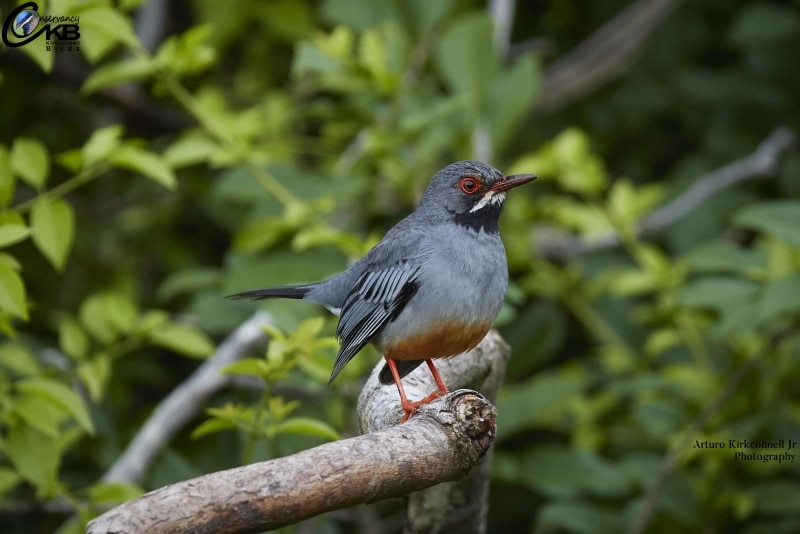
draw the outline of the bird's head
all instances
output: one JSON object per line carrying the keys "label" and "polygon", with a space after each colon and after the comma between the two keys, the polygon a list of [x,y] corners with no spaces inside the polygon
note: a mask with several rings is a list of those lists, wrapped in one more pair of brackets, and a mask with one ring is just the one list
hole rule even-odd
{"label": "bird's head", "polygon": [[508,190],[536,179],[535,175],[525,174],[506,176],[496,169],[484,163],[476,161],[460,161],[447,166],[435,174],[420,202],[419,208],[425,211],[442,213],[442,209],[457,223],[472,229],[496,232],[500,211]]}

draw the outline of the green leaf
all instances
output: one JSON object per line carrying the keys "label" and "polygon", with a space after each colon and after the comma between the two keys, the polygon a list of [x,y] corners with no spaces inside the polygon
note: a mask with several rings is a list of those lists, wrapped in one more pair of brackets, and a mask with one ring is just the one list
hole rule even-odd
{"label": "green leaf", "polygon": [[559,183],[565,190],[579,193],[585,196],[592,196],[600,194],[607,189],[608,178],[605,171],[603,161],[592,152],[590,140],[587,134],[582,130],[573,127],[565,130],[556,137],[549,147],[555,160],[558,170],[556,177]]}
{"label": "green leaf", "polygon": [[454,4],[453,0],[438,0],[434,2],[427,0],[410,0],[405,3],[410,11],[414,14],[415,21],[418,27],[420,36],[434,29],[434,27],[442,21],[445,16],[451,12]]}
{"label": "green leaf", "polygon": [[765,251],[763,247],[756,247],[744,248],[726,240],[715,240],[702,243],[690,252],[688,259],[693,269],[702,272],[728,272],[744,274],[757,269],[764,269],[766,265]]}
{"label": "green leaf", "polygon": [[18,473],[13,470],[6,467],[0,467],[0,496],[2,496],[12,489],[22,480]]}
{"label": "green leaf", "polygon": [[83,158],[83,166],[88,167],[102,160],[119,145],[125,128],[121,125],[111,125],[95,131],[80,150]]}
{"label": "green leaf", "polygon": [[57,438],[60,433],[60,427],[63,422],[68,419],[68,414],[59,406],[50,401],[39,396],[24,394],[25,393],[15,396],[11,409],[20,419],[30,426],[50,437]]}
{"label": "green leaf", "polygon": [[168,147],[163,154],[163,158],[168,165],[173,168],[180,168],[208,161],[210,156],[220,149],[217,142],[203,134],[191,134],[180,138]]}
{"label": "green leaf", "polygon": [[61,455],[58,439],[46,435],[27,425],[21,424],[10,425],[6,438],[4,450],[19,474],[36,487],[37,498],[44,499],[54,497],[57,487],[57,476]]}
{"label": "green leaf", "polygon": [[77,360],[84,358],[88,352],[89,346],[89,341],[87,336],[77,321],[71,316],[65,315],[60,318],[58,331],[59,335],[59,347],[63,353]]}
{"label": "green leaf", "polygon": [[374,29],[367,29],[362,34],[359,41],[357,53],[360,62],[369,73],[377,80],[384,79],[388,74],[388,63],[385,46],[383,40],[379,31]]}
{"label": "green leaf", "polygon": [[75,227],[75,219],[72,207],[65,201],[61,199],[49,200],[43,197],[35,202],[31,210],[30,221],[33,241],[37,247],[56,269],[61,271],[65,265],[68,254],[73,242]]}
{"label": "green leaf", "polygon": [[104,88],[120,84],[145,80],[155,72],[156,63],[150,58],[146,57],[134,57],[125,59],[112,63],[104,64],[91,72],[81,87],[80,92],[84,96],[89,95]]}
{"label": "green leaf", "polygon": [[470,101],[470,110],[475,118],[486,113],[490,85],[496,74],[498,62],[493,41],[493,24],[491,18],[486,13],[469,13],[460,17],[450,24],[438,41],[436,52],[439,69],[452,92],[467,94]]}
{"label": "green leaf", "polygon": [[258,219],[247,224],[234,236],[234,247],[240,250],[253,252],[269,248],[285,235],[291,231],[294,226],[283,217],[275,216],[271,216]]}
{"label": "green leaf", "polygon": [[80,12],[80,25],[82,30],[81,49],[86,56],[90,63],[94,63],[104,56],[118,43],[122,43],[132,49],[140,49],[141,45],[129,18],[111,7],[95,6]]}
{"label": "green leaf", "polygon": [[800,484],[783,480],[768,482],[757,485],[751,488],[751,493],[756,497],[756,509],[764,514],[771,515],[782,516],[786,514],[794,514],[797,510],[797,503],[800,502]]}
{"label": "green leaf", "polygon": [[192,431],[191,436],[192,439],[197,439],[203,436],[214,433],[227,430],[232,430],[237,428],[237,424],[233,421],[229,419],[215,417],[207,420],[200,424]]}
{"label": "green leaf", "polygon": [[97,403],[102,400],[111,375],[111,358],[104,353],[100,353],[87,360],[82,361],[77,368],[77,375],[86,388],[92,401]]}
{"label": "green leaf", "polygon": [[21,376],[25,376],[38,375],[41,371],[40,366],[31,352],[24,346],[18,343],[12,342],[0,343],[0,365],[13,372]]}
{"label": "green leaf", "polygon": [[264,359],[258,358],[244,358],[242,359],[227,365],[220,370],[221,373],[226,374],[237,374],[254,376],[262,379],[269,370],[267,363]]}
{"label": "green leaf", "polygon": [[645,343],[645,354],[652,356],[657,356],[667,350],[680,344],[682,340],[677,330],[670,328],[662,328],[651,331]]}
{"label": "green leaf", "polygon": [[579,500],[556,500],[545,503],[539,510],[537,516],[537,526],[544,531],[561,532],[576,534],[594,534],[600,532],[621,532],[625,530],[622,521],[623,516],[618,512],[598,508],[589,501]]}
{"label": "green leaf", "polygon": [[0,263],[0,310],[4,310],[26,321],[28,320],[28,312],[26,304],[25,288],[21,276],[10,267],[4,263]]}
{"label": "green leaf", "polygon": [[744,50],[749,50],[756,47],[773,45],[780,46],[800,31],[800,21],[796,9],[786,6],[763,4],[752,4],[736,11],[736,18],[729,32],[729,40]]}
{"label": "green leaf", "polygon": [[109,159],[117,166],[138,172],[142,174],[170,190],[175,189],[177,184],[177,180],[172,170],[162,157],[150,151],[130,145],[123,145],[111,152]]}
{"label": "green leaf", "polygon": [[124,335],[128,334],[132,331],[139,316],[136,304],[133,301],[128,295],[118,291],[110,291],[102,294],[102,296],[107,313],[112,325],[119,333]]}
{"label": "green leaf", "polygon": [[135,484],[127,482],[100,482],[91,486],[87,492],[89,498],[94,505],[115,504],[119,504],[133,499],[142,495],[144,491],[141,487]]}
{"label": "green leaf", "polygon": [[15,182],[11,161],[11,157],[8,149],[5,145],[0,145],[0,207],[7,207],[10,203],[14,196]]}
{"label": "green leaf", "polygon": [[137,326],[138,312],[135,303],[127,296],[120,292],[108,291],[89,296],[83,301],[79,310],[79,317],[82,324],[95,338],[106,344],[113,342],[120,334],[125,335],[130,333]]}
{"label": "green leaf", "polygon": [[310,342],[320,334],[325,324],[325,319],[322,317],[313,317],[303,321],[296,329],[292,336],[296,341],[304,345]]}
{"label": "green leaf", "polygon": [[46,377],[30,377],[22,380],[16,383],[16,388],[20,391],[39,396],[48,400],[59,406],[72,416],[87,433],[94,434],[94,426],[88,411],[83,401],[78,394],[60,382]]}
{"label": "green leaf", "polygon": [[791,200],[775,200],[777,201],[764,202],[748,206],[736,213],[733,218],[735,224],[752,228],[774,236],[791,245],[800,246],[800,202]]}
{"label": "green leaf", "polygon": [[118,333],[113,323],[110,318],[108,311],[107,301],[102,293],[89,296],[82,302],[79,311],[79,319],[84,328],[96,339],[105,344],[110,344],[118,337]]}
{"label": "green leaf", "polygon": [[747,280],[723,277],[704,277],[689,283],[682,292],[679,300],[684,305],[701,308],[709,308],[724,312],[732,306],[747,306],[749,301],[755,296],[758,290],[758,285]]}
{"label": "green leaf", "polygon": [[19,137],[14,140],[11,151],[11,166],[13,171],[22,179],[27,183],[35,188],[40,189],[44,186],[47,180],[50,168],[50,156],[44,144],[40,140],[29,138]]}
{"label": "green leaf", "polygon": [[193,327],[186,324],[170,323],[159,328],[150,333],[149,339],[156,345],[172,350],[183,355],[195,358],[203,358],[207,357],[214,351],[215,347],[211,341],[205,334]]}
{"label": "green leaf", "polygon": [[291,417],[277,424],[274,429],[275,434],[296,434],[312,436],[334,441],[341,439],[341,435],[332,427],[326,423],[309,417]]}
{"label": "green leaf", "polygon": [[620,495],[628,489],[630,482],[625,475],[609,461],[593,453],[562,446],[548,444],[536,447],[526,452],[522,458],[523,482],[531,488],[546,495],[556,497],[570,497],[577,496],[586,491],[591,491],[604,495]]}
{"label": "green leaf", "polygon": [[217,58],[217,53],[215,48],[208,44],[213,32],[213,27],[209,25],[201,25],[190,28],[182,34],[166,39],[158,49],[155,55],[155,62],[162,68],[168,69],[172,75],[182,75],[199,73],[214,64]]}
{"label": "green leaf", "polygon": [[193,293],[203,290],[213,288],[218,284],[221,278],[221,273],[219,269],[206,267],[198,267],[178,271],[173,273],[158,287],[157,294],[159,300],[166,301],[181,295]]}
{"label": "green leaf", "polygon": [[0,248],[8,246],[26,239],[31,233],[29,228],[22,224],[2,224],[0,227]]}
{"label": "green leaf", "polygon": [[800,275],[796,275],[771,281],[764,289],[757,304],[757,320],[762,324],[767,323],[783,313],[787,313],[800,314]]}
{"label": "green leaf", "polygon": [[498,439],[505,439],[526,428],[534,427],[547,422],[551,418],[560,419],[567,405],[571,402],[588,387],[588,379],[580,373],[541,373],[524,384],[505,387],[500,393],[497,400],[498,416]]}
{"label": "green leaf", "polygon": [[538,62],[531,53],[518,59],[511,68],[506,69],[493,80],[491,90],[491,102],[492,112],[489,118],[493,144],[497,152],[507,145],[514,132],[525,120],[534,103],[540,88],[540,75]]}

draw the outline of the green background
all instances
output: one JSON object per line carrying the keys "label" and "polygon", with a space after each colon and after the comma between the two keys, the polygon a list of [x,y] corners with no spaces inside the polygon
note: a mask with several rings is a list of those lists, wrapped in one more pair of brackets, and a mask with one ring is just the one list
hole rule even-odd
{"label": "green background", "polygon": [[[251,380],[219,391],[158,455],[142,479],[119,484],[99,481],[156,406],[260,306],[222,298],[237,291],[320,279],[346,268],[414,207],[432,174],[453,160],[481,158],[507,173],[534,172],[541,180],[509,195],[501,222],[512,281],[497,326],[514,351],[498,402],[498,434],[492,479],[489,532],[619,533],[642,527],[644,532],[771,533],[800,531],[800,470],[798,462],[735,461],[732,448],[695,449],[697,441],[795,439],[800,438],[800,154],[786,140],[800,129],[799,1],[518,1],[509,27],[497,26],[486,4],[474,1],[388,0],[117,2],[39,2],[40,14],[80,16],[80,51],[46,52],[43,38],[21,48],[0,50],[0,486],[0,523],[4,532],[81,532],[87,519],[150,488],[240,464],[288,454],[355,432],[353,412],[362,379],[379,358],[373,348],[362,352],[329,389],[326,384],[335,354],[335,319],[314,306],[282,300],[263,304],[275,321],[269,350],[258,349],[229,371]],[[304,526],[316,532],[401,531],[398,501],[385,501],[369,508],[316,518]],[[639,233],[640,221],[674,199],[689,213]],[[732,176],[731,184],[692,205],[693,186],[717,181]],[[746,160],[761,144],[768,161]],[[14,5],[3,2],[3,19]]]}

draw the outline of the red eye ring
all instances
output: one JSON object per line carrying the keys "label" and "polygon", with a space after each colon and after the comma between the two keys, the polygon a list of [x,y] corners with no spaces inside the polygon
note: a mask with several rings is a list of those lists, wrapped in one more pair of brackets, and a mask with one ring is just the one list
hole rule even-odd
{"label": "red eye ring", "polygon": [[470,177],[462,177],[459,183],[460,189],[465,193],[471,195],[479,191],[481,183],[477,179]]}

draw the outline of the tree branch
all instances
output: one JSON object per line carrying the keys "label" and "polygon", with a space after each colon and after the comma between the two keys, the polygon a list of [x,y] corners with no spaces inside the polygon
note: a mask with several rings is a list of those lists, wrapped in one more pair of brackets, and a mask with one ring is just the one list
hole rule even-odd
{"label": "tree branch", "polygon": [[[223,533],[256,532],[288,525],[327,511],[387,498],[400,496],[439,484],[447,496],[459,495],[463,502],[456,519],[485,522],[489,462],[485,460],[466,479],[473,494],[471,499],[459,492],[460,487],[440,483],[460,479],[487,454],[495,435],[495,409],[483,395],[462,388],[425,406],[405,424],[397,425],[402,415],[395,386],[379,385],[377,375],[382,365],[381,361],[374,370],[359,399],[359,410],[363,436],[324,445],[287,457],[211,474],[156,490],[113,509],[91,522],[87,528],[89,534],[128,532]],[[491,331],[475,349],[458,357],[440,361],[439,370],[444,380],[453,386],[486,386],[489,394],[496,395],[511,351],[496,331]],[[404,379],[407,392],[412,398],[426,396],[436,386],[421,368]],[[420,514],[427,522],[455,508],[451,506]]]}
{"label": "tree branch", "polygon": [[[710,197],[722,190],[747,180],[771,176],[775,175],[780,156],[795,144],[796,138],[792,131],[784,127],[779,127],[763,140],[756,150],[747,156],[734,161],[698,178],[692,186],[680,195],[643,218],[638,225],[638,235],[644,236],[656,233],[672,225],[690,213]],[[616,232],[611,232],[588,241],[562,233],[555,229],[551,229],[552,235],[538,240],[536,246],[540,255],[561,260],[566,260],[579,255],[608,249],[620,245],[620,238]]]}
{"label": "tree branch", "polygon": [[204,362],[191,376],[171,392],[157,407],[122,454],[103,476],[102,481],[132,482],[139,481],[159,451],[185,424],[199,412],[213,394],[227,385],[232,377],[219,373],[222,368],[246,355],[253,347],[266,341],[267,337],[261,326],[271,324],[271,318],[264,312],[258,311],[232,333],[221,343],[212,357]]}
{"label": "tree branch", "polygon": [[131,532],[164,533],[245,533],[275,529],[327,511],[406,494],[441,482],[460,478],[482,458],[495,438],[495,408],[477,393],[467,390],[458,390],[421,408],[420,412],[405,424],[391,427],[375,433],[327,444],[283,458],[214,473],[161,488],[111,510],[89,523],[86,534]]}
{"label": "tree branch", "polygon": [[[462,534],[477,534],[485,532],[487,515],[492,449],[478,466],[458,481],[443,483],[409,495],[405,511],[405,534],[439,532],[458,532]],[[493,403],[503,379],[510,355],[510,348],[496,331],[491,331],[475,349],[457,357],[437,360],[436,365],[445,383],[478,390]],[[358,407],[361,431],[365,433],[383,429],[399,420],[402,412],[399,407],[397,393],[394,387],[381,386],[377,378],[382,363],[374,369],[359,398]],[[406,391],[411,399],[424,397],[437,387],[426,367],[422,366],[403,379]]]}
{"label": "tree branch", "polygon": [[594,32],[574,49],[557,60],[545,70],[542,88],[534,108],[534,113],[549,113],[583,97],[619,74],[641,49],[645,42],[682,0],[637,0]]}

